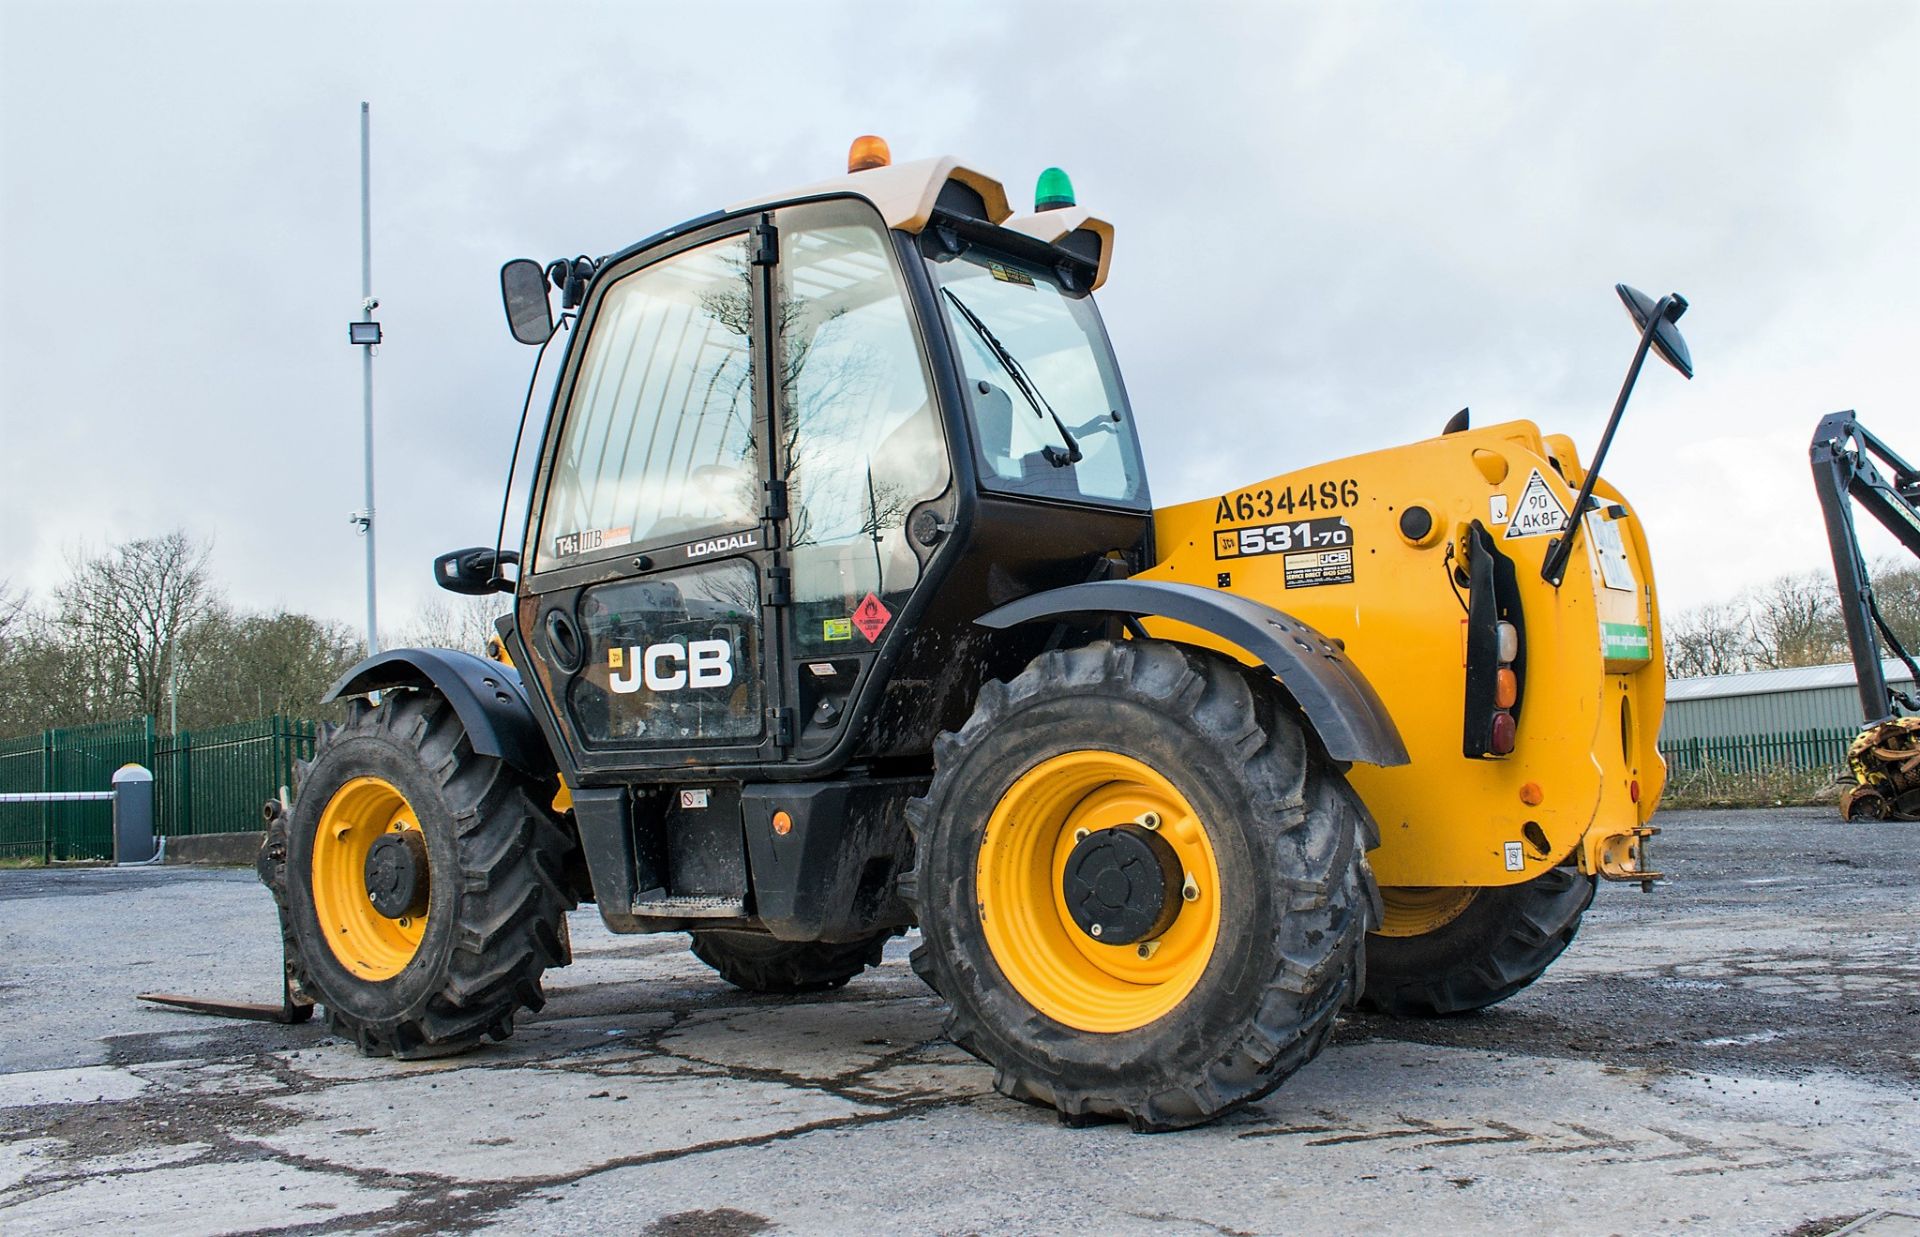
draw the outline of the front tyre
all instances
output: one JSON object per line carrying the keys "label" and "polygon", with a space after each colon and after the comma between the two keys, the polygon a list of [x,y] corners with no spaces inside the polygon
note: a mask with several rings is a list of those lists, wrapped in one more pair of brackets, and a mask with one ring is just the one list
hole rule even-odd
{"label": "front tyre", "polygon": [[1266,1094],[1318,1052],[1352,992],[1372,899],[1364,851],[1373,841],[1370,819],[1339,773],[1311,755],[1301,728],[1235,663],[1165,642],[1103,642],[1043,655],[1011,682],[987,684],[968,723],[936,744],[936,773],[926,798],[913,805],[917,866],[902,888],[915,903],[923,936],[914,967],[950,1004],[946,1034],[996,1069],[996,1087],[1009,1097],[1054,1106],[1069,1123],[1118,1118],[1145,1132],[1194,1126]]}
{"label": "front tyre", "polygon": [[1596,881],[1569,868],[1552,868],[1528,882],[1504,887],[1420,888],[1387,887],[1381,890],[1384,912],[1379,930],[1367,936],[1364,1008],[1399,1017],[1433,1017],[1469,1012],[1503,1001],[1535,981],[1570,944],[1595,893]]}
{"label": "front tyre", "polygon": [[530,781],[495,758],[476,754],[450,703],[433,691],[394,691],[375,708],[356,700],[346,723],[323,732],[314,760],[304,771],[287,826],[284,894],[293,938],[295,981],[324,1006],[330,1027],[368,1055],[422,1058],[461,1052],[488,1036],[507,1038],[518,1010],[539,1010],[543,970],[570,961],[563,920],[574,902],[562,873],[571,839],[532,795]]}

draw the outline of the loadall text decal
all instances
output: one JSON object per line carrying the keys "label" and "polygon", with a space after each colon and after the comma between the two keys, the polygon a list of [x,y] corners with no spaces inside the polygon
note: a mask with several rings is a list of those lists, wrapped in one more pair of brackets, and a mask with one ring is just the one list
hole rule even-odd
{"label": "loadall text decal", "polygon": [[742,533],[707,540],[690,544],[686,547],[685,554],[689,560],[732,551],[752,549],[760,545],[757,536],[752,533]]}
{"label": "loadall text decal", "polygon": [[608,654],[610,689],[617,694],[633,694],[644,685],[650,691],[661,692],[730,686],[734,680],[731,643],[724,639],[693,640],[685,644],[669,643],[611,648]]}

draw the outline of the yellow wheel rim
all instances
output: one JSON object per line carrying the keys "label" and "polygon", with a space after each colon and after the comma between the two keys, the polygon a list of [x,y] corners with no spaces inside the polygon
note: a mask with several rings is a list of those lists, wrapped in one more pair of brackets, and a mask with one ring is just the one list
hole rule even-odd
{"label": "yellow wheel rim", "polygon": [[[1027,772],[1006,791],[989,819],[977,864],[978,900],[986,941],[997,964],[1018,993],[1054,1021],[1085,1032],[1118,1033],[1141,1027],[1172,1011],[1195,986],[1214,952],[1221,920],[1219,870],[1205,827],[1185,798],[1165,777],[1133,758],[1104,751],[1075,751],[1048,759]],[[1084,933],[1069,914],[1062,881],[1080,830],[1095,831],[1147,819],[1150,812],[1183,866],[1188,895],[1174,921],[1158,939],[1124,945],[1103,944]]]}
{"label": "yellow wheel rim", "polygon": [[403,795],[384,779],[369,776],[352,779],[338,789],[323,809],[314,841],[311,879],[314,907],[321,931],[337,960],[353,973],[368,980],[387,980],[400,973],[416,955],[425,931],[427,916],[388,918],[375,909],[370,899],[365,871],[368,854],[375,841],[386,833],[421,829],[417,817]]}
{"label": "yellow wheel rim", "polygon": [[1478,893],[1475,887],[1382,887],[1380,891],[1384,910],[1383,923],[1373,930],[1379,935],[1393,937],[1413,937],[1436,931],[1457,919],[1473,902]]}

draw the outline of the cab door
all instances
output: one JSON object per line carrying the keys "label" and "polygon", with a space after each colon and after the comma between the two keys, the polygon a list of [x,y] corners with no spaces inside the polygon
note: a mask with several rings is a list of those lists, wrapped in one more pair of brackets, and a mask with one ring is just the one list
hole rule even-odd
{"label": "cab door", "polygon": [[752,219],[718,224],[616,266],[597,280],[579,327],[585,334],[562,377],[561,418],[543,461],[515,624],[577,775],[586,782],[639,769],[697,769],[778,761],[783,736],[777,586],[780,509],[769,498],[774,454],[767,450],[769,389],[764,330],[770,285],[764,247]]}
{"label": "cab door", "polygon": [[[901,620],[952,515],[950,454],[934,392],[927,343],[911,309],[899,248],[876,211],[866,202],[844,199],[785,207],[774,214],[779,258],[772,288],[774,436],[779,491],[788,514],[781,548],[791,604],[783,608],[784,698],[793,704],[794,761],[821,758],[860,728],[868,687],[886,650],[908,638]],[[922,536],[908,534],[917,519]]]}

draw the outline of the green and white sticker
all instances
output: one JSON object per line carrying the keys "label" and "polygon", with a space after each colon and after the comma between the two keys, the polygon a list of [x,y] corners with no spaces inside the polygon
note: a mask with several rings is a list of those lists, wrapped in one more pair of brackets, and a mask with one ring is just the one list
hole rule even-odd
{"label": "green and white sticker", "polygon": [[852,623],[850,618],[829,618],[822,621],[822,634],[823,640],[829,642],[847,641],[852,639]]}
{"label": "green and white sticker", "polygon": [[1649,629],[1637,624],[1606,622],[1601,624],[1603,655],[1607,660],[1649,659],[1651,654]]}

